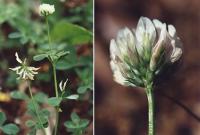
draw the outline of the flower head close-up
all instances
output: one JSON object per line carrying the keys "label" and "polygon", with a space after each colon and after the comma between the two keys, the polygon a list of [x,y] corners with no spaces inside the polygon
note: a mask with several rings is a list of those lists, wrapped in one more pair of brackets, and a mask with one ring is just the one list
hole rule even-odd
{"label": "flower head close-up", "polygon": [[54,5],[46,4],[41,4],[39,7],[39,14],[42,16],[47,16],[54,13],[55,12],[55,8]]}
{"label": "flower head close-up", "polygon": [[146,87],[148,84],[153,82],[154,78],[162,69],[166,64],[171,64],[179,60],[182,55],[182,43],[177,35],[175,27],[172,25],[167,25],[163,23],[156,19],[152,21],[146,17],[141,17],[137,25],[136,29],[130,30],[129,28],[125,28],[119,31],[116,39],[112,39],[110,43],[110,48],[111,60],[110,64],[113,72],[114,80],[119,83],[123,85],[129,86],[133,86]]}
{"label": "flower head close-up", "polygon": [[34,80],[34,75],[38,74],[38,72],[37,72],[39,68],[36,68],[31,66],[27,66],[26,59],[23,61],[19,58],[17,51],[15,54],[17,62],[21,65],[14,68],[8,68],[11,69],[13,71],[15,71],[17,75],[19,75],[18,79],[29,80]]}

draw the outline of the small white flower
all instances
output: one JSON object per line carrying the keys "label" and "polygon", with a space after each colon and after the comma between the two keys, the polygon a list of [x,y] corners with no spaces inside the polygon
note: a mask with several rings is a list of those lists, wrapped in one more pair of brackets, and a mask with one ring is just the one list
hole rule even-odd
{"label": "small white flower", "polygon": [[47,16],[54,13],[55,12],[55,8],[54,5],[46,4],[41,4],[39,7],[39,12],[41,16]]}
{"label": "small white flower", "polygon": [[16,79],[30,80],[34,80],[34,75],[38,74],[37,70],[40,68],[37,68],[29,66],[26,65],[26,58],[23,62],[19,57],[17,51],[15,54],[17,62],[21,65],[14,68],[8,68],[11,69],[13,71],[15,71],[17,75],[18,75],[20,76]]}
{"label": "small white flower", "polygon": [[179,38],[176,33],[176,30],[173,25],[167,25],[163,23],[158,20],[151,21],[148,17],[140,17],[139,21],[135,30],[131,31],[130,29],[126,28],[119,31],[116,39],[112,39],[110,43],[110,51],[111,61],[110,63],[113,74],[114,80],[118,83],[124,85],[139,86],[143,87],[148,81],[153,79],[156,73],[159,73],[163,65],[173,63],[180,59],[182,55],[182,44]]}
{"label": "small white flower", "polygon": [[65,82],[64,81],[64,84],[62,80],[59,84],[59,87],[61,91],[61,92],[65,90],[68,80],[67,78]]}

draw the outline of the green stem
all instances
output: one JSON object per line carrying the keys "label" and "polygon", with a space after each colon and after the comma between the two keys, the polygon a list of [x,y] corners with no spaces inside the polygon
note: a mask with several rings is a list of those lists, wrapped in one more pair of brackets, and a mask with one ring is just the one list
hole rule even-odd
{"label": "green stem", "polygon": [[44,127],[42,123],[41,119],[36,106],[35,104],[35,100],[32,93],[31,89],[30,82],[27,82],[29,91],[33,105],[36,112],[37,117],[41,126],[42,126],[42,130],[45,135],[46,135],[46,133],[44,129]]}
{"label": "green stem", "polygon": [[[58,92],[57,81],[56,70],[56,66],[53,62],[52,67],[53,65],[53,72],[54,82],[55,92],[57,99],[59,97]],[[57,133],[59,120],[59,109],[60,108],[56,107],[56,122],[54,131],[54,135],[58,134]]]}
{"label": "green stem", "polygon": [[[56,66],[54,62],[54,60],[53,62],[50,58],[51,65],[52,63],[53,70],[54,84],[55,94],[57,98],[59,97],[58,92],[58,88],[57,83],[58,85],[57,81],[56,70]],[[56,109],[56,121],[54,131],[54,135],[57,135],[58,128],[59,118],[59,107],[54,108]],[[49,25],[48,16],[47,15],[45,19],[46,19],[47,30],[48,34],[47,32],[48,36],[49,46],[49,48],[51,52],[52,48],[50,44],[51,44],[50,29]]]}
{"label": "green stem", "polygon": [[57,80],[56,70],[56,66],[53,62],[52,67],[53,65],[53,70],[54,84],[56,97],[60,96],[58,94]]}
{"label": "green stem", "polygon": [[51,51],[52,49],[50,43],[51,43],[50,30],[48,18],[48,16],[46,16],[45,19],[47,27],[47,31],[48,37],[49,47]]}
{"label": "green stem", "polygon": [[147,93],[148,105],[148,135],[155,135],[155,126],[154,111],[154,97],[152,85],[146,88],[147,89]]}

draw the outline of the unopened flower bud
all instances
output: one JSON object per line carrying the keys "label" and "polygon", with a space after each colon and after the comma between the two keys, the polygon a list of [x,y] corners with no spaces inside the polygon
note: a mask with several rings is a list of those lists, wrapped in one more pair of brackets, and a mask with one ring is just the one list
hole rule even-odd
{"label": "unopened flower bud", "polygon": [[59,87],[61,91],[61,92],[65,90],[68,80],[68,78],[63,84],[63,82],[62,80],[59,84]]}

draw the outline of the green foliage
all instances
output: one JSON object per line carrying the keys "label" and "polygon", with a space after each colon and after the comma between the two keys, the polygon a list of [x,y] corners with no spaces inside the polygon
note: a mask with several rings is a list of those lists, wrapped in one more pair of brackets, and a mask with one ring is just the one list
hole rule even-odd
{"label": "green foliage", "polygon": [[39,103],[46,103],[48,98],[48,97],[45,93],[41,92],[39,92],[35,94],[34,97],[35,101]]}
{"label": "green foliage", "polygon": [[87,92],[88,90],[92,90],[93,86],[93,83],[92,79],[93,81],[93,76],[90,75],[92,71],[92,67],[89,68],[81,69],[82,70],[78,69],[76,71],[82,82],[77,90],[77,91],[79,94],[83,94]]}
{"label": "green foliage", "polygon": [[17,91],[12,91],[10,94],[13,99],[24,100],[26,100],[30,98],[23,92],[18,91],[16,90]]}
{"label": "green foliage", "polygon": [[82,135],[85,131],[87,127],[89,124],[89,120],[85,119],[81,119],[74,111],[71,115],[71,120],[65,122],[64,125],[70,133],[71,131],[73,135]]}
{"label": "green foliage", "polygon": [[62,100],[62,98],[52,97],[48,99],[47,102],[48,104],[55,107],[60,105],[60,104]]}
{"label": "green foliage", "polygon": [[[40,108],[40,104],[45,104],[47,102],[48,98],[48,97],[45,93],[41,92],[38,92],[38,93],[34,95],[34,100],[33,100],[26,95],[25,93],[18,91],[13,91],[12,93],[11,91],[11,96],[13,99],[22,100],[26,101],[27,103],[27,114],[29,114],[32,118],[32,120],[30,120],[26,121],[26,123],[27,127],[31,128],[30,132],[29,134],[31,135],[35,133],[37,129],[41,129],[48,126],[48,120],[50,113],[47,109],[42,109]],[[37,112],[39,116],[39,118],[38,119]]]}
{"label": "green foliage", "polygon": [[4,133],[7,134],[11,135],[16,134],[19,132],[19,128],[14,124],[7,124],[1,127],[1,128]]}
{"label": "green foliage", "polygon": [[0,112],[0,125],[1,125],[6,121],[6,117],[4,113],[2,112]]}
{"label": "green foliage", "polygon": [[85,3],[84,5],[69,9],[69,11],[72,15],[67,18],[67,20],[73,23],[81,24],[87,28],[91,30],[93,25],[93,0],[88,0],[88,3]]}
{"label": "green foliage", "polygon": [[64,20],[63,20],[59,22],[54,26],[54,27],[51,33],[52,40],[55,42],[60,42],[64,41],[68,43],[68,44],[75,45],[89,43],[93,42],[92,41],[92,33],[87,30],[84,28],[80,26],[72,24]]}
{"label": "green foliage", "polygon": [[5,123],[6,119],[7,119],[4,113],[2,112],[0,112],[0,130],[4,133],[10,135],[16,135],[19,131],[19,127],[15,124],[10,123],[6,124]]}
{"label": "green foliage", "polygon": [[[12,91],[10,95],[13,99],[25,101],[27,108],[26,114],[30,115],[32,117],[26,122],[26,126],[30,129],[29,135],[35,135],[37,130],[48,126],[48,121],[50,113],[47,109],[43,109],[45,103],[57,108],[63,100],[77,100],[81,98],[80,94],[84,94],[92,89],[92,51],[91,47],[92,39],[92,26],[93,21],[92,16],[93,7],[92,0],[90,0],[82,5],[72,8],[66,8],[63,3],[56,1],[43,0],[39,2],[55,4],[56,12],[51,16],[49,16],[50,32],[52,44],[48,45],[47,29],[44,18],[41,18],[35,10],[35,1],[19,0],[11,2],[6,0],[0,0],[0,23],[1,27],[0,36],[0,51],[3,56],[7,56],[8,51],[13,54],[16,50],[27,57],[27,62],[31,65],[36,65],[43,66],[43,61],[48,60],[51,62],[46,65],[54,63],[56,65],[56,69],[65,74],[65,73],[69,72],[69,77],[71,73],[75,73],[73,77],[79,80],[73,89],[69,91],[69,90],[59,92],[59,97],[49,97],[45,93],[39,92],[34,94],[34,102],[25,92],[16,91]],[[5,84],[8,88],[12,88],[16,89],[20,81],[16,80],[16,75],[12,72],[7,72],[8,68],[16,64],[10,57],[4,61],[0,61],[0,66],[7,76],[6,79]],[[47,69],[46,71],[42,71],[35,77],[35,81],[32,83],[42,86],[44,82],[49,84],[52,79],[52,71]],[[78,48],[82,46],[90,48],[91,54],[84,56],[78,54]],[[0,123],[5,121],[4,116],[0,113]],[[80,73],[86,70],[88,70],[88,74],[84,76]],[[77,133],[84,132],[84,129],[77,128]],[[58,76],[59,80],[64,80],[66,76]],[[10,128],[16,129],[10,124],[5,130]],[[74,93],[77,86],[79,94]],[[39,120],[37,117],[37,112],[40,116]],[[81,125],[81,119],[78,123]],[[4,31],[4,24],[6,29]]]}

